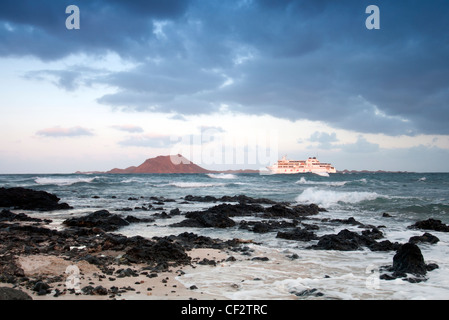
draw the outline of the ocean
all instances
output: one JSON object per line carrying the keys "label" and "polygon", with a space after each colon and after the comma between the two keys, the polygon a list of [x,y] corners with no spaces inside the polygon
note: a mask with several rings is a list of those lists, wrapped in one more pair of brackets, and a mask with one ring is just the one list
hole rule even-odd
{"label": "ocean", "polygon": [[[235,174],[218,173],[214,174],[166,174],[120,175],[94,174],[90,175],[60,174],[0,175],[0,186],[5,187],[19,186],[53,193],[72,206],[71,210],[48,212],[25,212],[29,215],[53,220],[51,227],[62,228],[61,224],[65,219],[103,209],[124,216],[149,217],[156,213],[167,212],[178,207],[182,214],[168,219],[156,219],[154,223],[133,223],[116,231],[130,237],[138,235],[145,237],[176,235],[187,232],[224,240],[237,238],[253,241],[246,244],[250,257],[232,262],[223,262],[215,267],[199,266],[177,279],[187,286],[195,285],[206,293],[229,299],[362,299],[449,299],[449,233],[411,229],[407,227],[418,221],[433,218],[449,225],[449,173],[338,173],[325,177],[312,174],[283,175]],[[426,263],[435,263],[440,267],[426,274],[427,281],[412,283],[402,279],[384,280],[379,278],[383,266],[391,265],[395,251],[372,251],[368,248],[352,251],[318,250],[307,249],[316,240],[304,241],[287,240],[276,237],[277,232],[257,233],[239,227],[239,222],[262,220],[257,217],[233,217],[237,225],[226,229],[173,227],[169,225],[182,221],[186,212],[205,209],[219,203],[184,201],[186,195],[220,197],[225,196],[244,195],[255,198],[266,198],[279,202],[306,204],[314,203],[328,210],[303,222],[318,226],[317,235],[335,234],[344,229],[360,233],[360,228],[356,225],[329,223],[333,219],[347,219],[351,217],[366,225],[380,226],[386,241],[405,243],[412,237],[428,232],[440,239],[436,244],[419,244]],[[254,257],[264,257],[269,259],[250,259]]]}

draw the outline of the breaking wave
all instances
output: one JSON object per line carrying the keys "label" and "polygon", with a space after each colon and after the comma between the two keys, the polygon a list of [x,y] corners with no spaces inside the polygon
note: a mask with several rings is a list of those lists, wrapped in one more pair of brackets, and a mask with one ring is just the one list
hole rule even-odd
{"label": "breaking wave", "polygon": [[302,178],[296,182],[296,184],[309,185],[317,185],[336,186],[343,186],[350,182],[351,181],[309,181],[304,178],[304,177],[300,177]]}
{"label": "breaking wave", "polygon": [[98,177],[86,178],[79,178],[81,177],[73,178],[58,178],[42,177],[38,177],[34,179],[35,183],[39,184],[40,185],[50,185],[67,186],[79,183],[92,183]]}
{"label": "breaking wave", "polygon": [[227,184],[223,183],[213,183],[195,182],[173,182],[166,185],[177,187],[180,188],[202,188],[211,187],[224,186]]}
{"label": "breaking wave", "polygon": [[301,177],[301,179],[295,182],[296,184],[307,185],[319,185],[330,186],[339,187],[349,185],[365,185],[367,184],[367,180],[365,178],[357,180],[351,181],[318,181],[308,180],[304,177]]}
{"label": "breaking wave", "polygon": [[346,191],[338,191],[326,190],[315,188],[306,188],[295,200],[299,203],[314,203],[321,206],[328,207],[334,207],[341,204],[353,204],[358,203],[364,201],[374,200],[382,196],[375,192],[368,192]]}
{"label": "breaking wave", "polygon": [[236,175],[232,174],[218,173],[220,174],[207,174],[208,177],[215,179],[237,179],[238,177]]}

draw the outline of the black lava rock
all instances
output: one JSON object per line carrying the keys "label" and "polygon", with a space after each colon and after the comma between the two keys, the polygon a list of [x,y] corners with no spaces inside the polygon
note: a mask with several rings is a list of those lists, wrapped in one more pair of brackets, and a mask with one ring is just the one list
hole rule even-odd
{"label": "black lava rock", "polygon": [[37,191],[20,187],[9,188],[5,188],[1,187],[0,190],[0,207],[9,208],[13,208],[27,210],[50,211],[56,210],[73,209],[66,203],[59,203],[60,198],[53,194],[48,193],[44,191]]}
{"label": "black lava rock", "polygon": [[112,231],[116,230],[121,227],[129,225],[129,222],[117,215],[109,213],[109,211],[105,210],[100,210],[82,217],[72,218],[68,219],[63,222],[66,226],[77,227],[81,227],[92,228],[96,227],[101,229],[105,231]]}
{"label": "black lava rock", "polygon": [[15,289],[7,287],[0,287],[0,300],[32,300],[32,297],[31,297],[26,293],[20,290]]}
{"label": "black lava rock", "polygon": [[443,232],[449,232],[449,226],[443,224],[441,220],[438,220],[430,218],[431,219],[416,222],[414,225],[408,227],[414,229],[421,229],[438,231]]}
{"label": "black lava rock", "polygon": [[280,238],[289,240],[304,241],[309,241],[314,240],[318,238],[313,232],[298,228],[293,229],[295,230],[283,232],[278,232],[276,238]]}
{"label": "black lava rock", "polygon": [[423,256],[418,246],[411,243],[407,243],[401,246],[401,247],[393,258],[393,271],[397,274],[403,274],[410,273],[416,275],[426,275],[427,271]]}

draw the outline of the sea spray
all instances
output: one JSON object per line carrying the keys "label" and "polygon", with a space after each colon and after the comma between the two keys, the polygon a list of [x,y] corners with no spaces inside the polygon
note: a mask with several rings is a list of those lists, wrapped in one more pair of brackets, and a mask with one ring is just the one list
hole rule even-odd
{"label": "sea spray", "polygon": [[207,174],[208,177],[215,179],[235,179],[239,178],[234,174],[230,174],[221,173],[217,174]]}
{"label": "sea spray", "polygon": [[63,177],[59,178],[49,177],[38,177],[34,180],[36,184],[43,185],[52,185],[63,186],[67,186],[79,183],[90,183],[99,177],[86,178],[84,177]]}
{"label": "sea spray", "polygon": [[350,204],[358,203],[362,201],[370,200],[374,200],[381,196],[375,192],[351,191],[335,191],[331,190],[312,187],[304,190],[295,200],[299,203],[314,203],[318,205],[322,206],[326,208],[332,208],[338,205],[343,203]]}

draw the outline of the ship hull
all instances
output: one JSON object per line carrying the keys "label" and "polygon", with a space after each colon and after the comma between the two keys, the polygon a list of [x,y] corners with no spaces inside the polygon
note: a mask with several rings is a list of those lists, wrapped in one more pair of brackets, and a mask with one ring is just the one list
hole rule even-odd
{"label": "ship hull", "polygon": [[271,174],[295,174],[308,173],[323,174],[328,173],[326,174],[332,173],[336,173],[336,170],[329,170],[309,169],[284,169],[280,169],[271,167],[267,167],[269,170]]}

